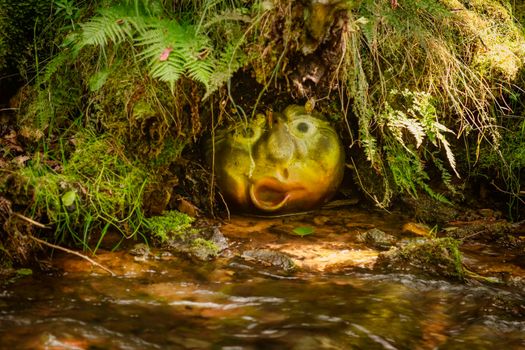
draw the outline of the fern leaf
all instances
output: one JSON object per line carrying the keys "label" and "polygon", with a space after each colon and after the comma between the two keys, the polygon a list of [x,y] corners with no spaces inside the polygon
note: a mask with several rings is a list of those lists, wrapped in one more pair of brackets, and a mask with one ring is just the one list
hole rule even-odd
{"label": "fern leaf", "polygon": [[[143,48],[139,56],[142,59],[147,60],[151,76],[168,83],[173,90],[175,83],[183,73],[185,61],[183,56],[179,51],[179,42],[182,38],[178,24],[168,21],[161,20],[154,24],[148,29],[143,32],[136,40],[137,44]],[[168,48],[170,51],[167,57],[161,57],[165,53]]]}
{"label": "fern leaf", "polygon": [[64,50],[49,61],[46,66],[43,79],[43,82],[49,82],[54,74],[70,60],[71,58],[70,52],[66,50]]}
{"label": "fern leaf", "polygon": [[192,61],[186,62],[185,67],[187,69],[189,77],[190,77],[194,80],[199,82],[205,85],[208,90],[208,88],[210,83],[210,79],[215,68],[213,62],[211,62],[211,59],[205,59],[201,60],[197,59]]}
{"label": "fern leaf", "polygon": [[436,147],[438,140],[445,150],[446,157],[452,169],[458,178],[461,178],[456,168],[456,163],[455,158],[449,143],[443,133],[450,133],[454,134],[453,131],[448,128],[434,119],[435,120],[427,120],[425,124],[425,131],[429,138]]}
{"label": "fern leaf", "polygon": [[[152,27],[142,33],[137,39],[138,45],[143,47],[140,57],[145,60],[149,61],[150,72],[153,77],[166,82],[173,88],[175,83],[182,74],[186,74],[189,78],[202,83],[208,88],[212,74],[215,69],[215,64],[212,53],[210,54],[211,49],[208,45],[208,38],[203,35],[197,35],[193,26],[185,25],[181,25],[175,21],[161,20],[151,24]],[[203,53],[207,53],[205,57],[201,57]]]}
{"label": "fern leaf", "polygon": [[421,183],[420,185],[427,194],[432,198],[440,202],[448,204],[452,204],[451,203],[443,194],[437,193],[433,190],[432,189],[429,185],[425,183]]}
{"label": "fern leaf", "polygon": [[130,21],[120,17],[116,11],[107,10],[102,12],[100,16],[94,18],[90,21],[81,25],[82,31],[82,37],[79,45],[82,47],[89,45],[95,45],[103,47],[108,45],[108,42],[119,43],[132,36],[133,30]]}
{"label": "fern leaf", "polygon": [[164,61],[157,61],[150,64],[150,73],[153,78],[156,78],[169,84],[173,91],[175,82],[177,81],[184,72],[183,63],[174,56],[171,56],[168,60]]}
{"label": "fern leaf", "polygon": [[425,132],[420,122],[416,119],[410,118],[400,111],[395,111],[395,113],[388,115],[388,126],[400,143],[404,145],[401,133],[401,129],[405,129],[409,131],[414,137],[416,141],[416,148],[419,148],[423,141],[425,136]]}
{"label": "fern leaf", "polygon": [[437,133],[437,137],[441,142],[441,143],[445,149],[445,153],[451,167],[454,172],[458,178],[461,178],[459,174],[456,169],[456,163],[454,155],[448,142],[443,134],[439,133]]}

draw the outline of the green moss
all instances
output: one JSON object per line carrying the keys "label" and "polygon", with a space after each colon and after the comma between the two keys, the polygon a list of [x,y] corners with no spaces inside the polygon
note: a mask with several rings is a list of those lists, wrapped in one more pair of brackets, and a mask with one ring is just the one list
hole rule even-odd
{"label": "green moss", "polygon": [[[142,169],[133,165],[123,154],[121,145],[108,139],[78,134],[75,140],[76,146],[71,156],[63,161],[61,169],[54,169],[47,165],[53,163],[45,159],[34,159],[29,166],[20,170],[20,174],[26,178],[27,191],[31,191],[33,197],[31,205],[33,218],[46,218],[46,223],[55,227],[55,239],[61,242],[73,241],[83,245],[85,249],[97,248],[109,228],[118,229],[126,238],[132,238],[137,234],[143,219],[142,206],[142,194],[147,181],[147,175]],[[92,233],[97,232],[100,236],[95,238],[96,245],[89,245]]]}
{"label": "green moss", "polygon": [[385,253],[381,253],[378,263],[379,266],[388,266],[389,268],[405,270],[407,265],[412,269],[426,272],[432,275],[441,276],[463,280],[465,273],[462,262],[462,256],[459,249],[460,241],[447,237],[443,238],[438,238],[412,243],[400,248]]}
{"label": "green moss", "polygon": [[204,260],[209,260],[207,259],[213,258],[217,256],[220,250],[214,242],[207,240],[203,238],[197,238],[192,241],[192,247],[194,252],[200,257]]}
{"label": "green moss", "polygon": [[145,227],[156,237],[162,242],[175,238],[177,236],[182,236],[188,232],[194,219],[187,215],[177,211],[168,211],[163,213],[163,215],[150,217],[144,220]]}

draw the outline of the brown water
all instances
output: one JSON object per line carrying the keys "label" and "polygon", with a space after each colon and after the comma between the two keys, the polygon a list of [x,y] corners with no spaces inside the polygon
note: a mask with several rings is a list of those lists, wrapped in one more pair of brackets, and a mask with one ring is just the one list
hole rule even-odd
{"label": "brown water", "polygon": [[3,284],[0,293],[0,349],[9,349],[302,349],[525,349],[525,300],[523,291],[484,284],[464,284],[405,274],[381,274],[358,268],[344,269],[332,273],[301,270],[294,273],[286,273],[232,256],[213,263],[197,264],[178,258],[161,258],[142,261],[126,253],[108,253],[106,259],[113,261],[112,269],[121,266],[118,277],[111,277],[69,256],[59,257],[57,262],[65,271],[21,277]]}

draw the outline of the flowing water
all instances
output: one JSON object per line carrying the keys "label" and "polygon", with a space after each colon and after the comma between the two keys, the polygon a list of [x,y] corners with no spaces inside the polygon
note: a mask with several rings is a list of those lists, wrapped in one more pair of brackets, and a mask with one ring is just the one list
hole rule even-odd
{"label": "flowing water", "polygon": [[289,273],[252,263],[235,255],[208,263],[195,263],[175,257],[158,258],[142,261],[125,252],[105,254],[116,270],[120,265],[119,276],[113,277],[92,268],[72,256],[60,256],[56,261],[62,270],[19,277],[3,284],[0,294],[0,349],[306,349],[525,349],[525,303],[523,291],[480,283],[470,284],[399,273],[382,274],[359,268],[343,269],[330,272],[301,270]]}

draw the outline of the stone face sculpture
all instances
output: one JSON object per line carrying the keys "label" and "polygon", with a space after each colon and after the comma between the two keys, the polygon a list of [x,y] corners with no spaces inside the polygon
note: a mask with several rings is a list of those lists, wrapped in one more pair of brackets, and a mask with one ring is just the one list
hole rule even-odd
{"label": "stone face sculpture", "polygon": [[304,107],[293,105],[286,107],[283,113],[273,113],[271,120],[260,114],[253,121],[225,130],[220,131],[216,134],[213,161],[218,186],[228,205],[243,212],[277,214],[306,211],[323,204],[333,196],[342,180],[344,165],[344,152],[336,131],[321,117],[307,113]]}

